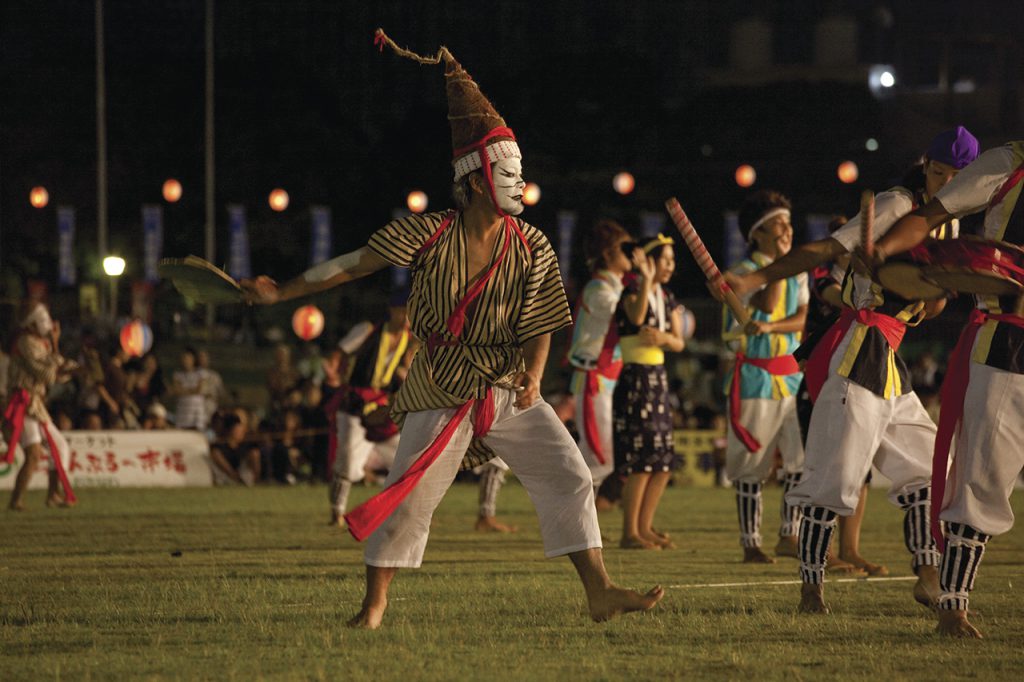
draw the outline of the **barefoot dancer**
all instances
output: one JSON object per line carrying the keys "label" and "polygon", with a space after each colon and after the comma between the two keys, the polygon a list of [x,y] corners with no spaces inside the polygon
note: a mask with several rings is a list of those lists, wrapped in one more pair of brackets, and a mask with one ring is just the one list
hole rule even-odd
{"label": "barefoot dancer", "polygon": [[[1014,519],[1009,498],[1024,464],[1024,429],[1021,425],[1024,412],[1024,319],[1021,296],[977,297],[977,306],[951,358],[942,390],[942,409],[935,455],[936,499],[941,499],[941,518],[945,523],[945,543],[940,570],[939,633],[957,637],[981,637],[978,631],[968,620],[969,597],[987,543],[993,536],[1011,529]],[[933,227],[953,218],[985,211],[983,236],[1024,246],[1024,201],[1020,200],[1024,182],[1024,141],[1017,141],[984,153],[926,204],[903,219],[879,242],[875,252],[879,259],[907,250],[921,241]],[[952,468],[944,475],[951,439],[957,440]],[[945,483],[945,496],[937,488]]]}
{"label": "barefoot dancer", "polygon": [[[740,329],[729,309],[725,309],[723,338],[727,341],[738,339],[739,346],[729,388],[731,427],[727,432],[726,473],[735,487],[744,563],[775,563],[761,548],[762,487],[771,470],[776,449],[782,453],[785,491],[789,491],[800,479],[804,456],[796,410],[796,393],[803,377],[791,353],[799,346],[809,299],[806,274],[800,273],[765,286],[755,293],[742,298],[750,310],[751,320],[746,329]],[[741,208],[739,216],[740,228],[754,252],[730,271],[736,275],[757,271],[788,253],[792,247],[793,230],[790,220],[790,201],[775,191],[761,191],[748,197]],[[779,535],[775,553],[784,556],[796,556],[796,538],[800,517],[799,508],[790,505],[783,499]]]}
{"label": "barefoot dancer", "polygon": [[653,521],[664,490],[681,460],[674,452],[673,425],[664,355],[664,351],[681,352],[684,346],[682,335],[682,307],[665,287],[675,270],[675,259],[672,239],[660,235],[632,253],[633,266],[639,275],[628,282],[616,312],[617,329],[622,351],[623,367],[613,395],[614,452],[618,473],[627,477],[622,493],[623,525],[620,547],[630,549],[657,549],[675,547],[669,537],[654,530]]}
{"label": "barefoot dancer", "polygon": [[[804,472],[800,483],[787,496],[792,504],[803,506],[800,537],[802,591],[800,609],[807,612],[827,612],[823,597],[823,580],[827,551],[837,515],[851,516],[858,506],[861,487],[873,463],[892,483],[888,499],[905,511],[904,538],[918,579],[912,591],[916,600],[931,607],[938,597],[938,551],[926,530],[930,501],[930,458],[936,429],[909,383],[909,371],[897,353],[906,325],[940,313],[945,300],[928,305],[901,299],[851,271],[847,273],[843,287],[844,308],[840,318],[816,346],[805,368],[814,406],[808,436]],[[875,197],[874,234],[884,234],[898,219],[937,191],[977,154],[977,141],[963,127],[938,135],[931,144],[914,187],[897,187]],[[850,251],[861,242],[861,218],[859,214],[829,238],[804,244],[766,268],[742,277],[727,278],[738,293],[810,269]],[[941,225],[936,236],[951,236],[957,225]]]}
{"label": "barefoot dancer", "polygon": [[575,418],[579,436],[579,447],[590,469],[596,492],[614,469],[612,398],[622,363],[614,316],[623,289],[622,278],[633,266],[622,246],[631,243],[630,234],[615,221],[601,220],[587,237],[584,248],[592,276],[583,289],[576,315],[572,343],[568,353],[568,361],[574,369],[570,385],[575,401]]}
{"label": "barefoot dancer", "polygon": [[69,460],[70,452],[68,444],[54,423],[45,406],[45,398],[48,388],[59,381],[67,381],[74,364],[63,357],[59,352],[60,324],[52,320],[44,303],[31,304],[22,319],[19,332],[12,349],[8,378],[7,393],[9,400],[4,415],[5,428],[9,430],[7,461],[12,463],[15,445],[20,443],[26,457],[18,473],[9,505],[10,509],[20,511],[24,509],[24,496],[31,478],[42,456],[44,438],[50,455],[47,506],[73,506],[77,501],[66,476],[64,464]]}
{"label": "barefoot dancer", "polygon": [[378,42],[420,62],[445,64],[454,152],[456,211],[399,218],[376,232],[366,246],[313,268],[279,289],[266,277],[244,283],[253,301],[271,303],[322,290],[356,279],[391,264],[413,268],[409,312],[412,331],[426,346],[414,358],[409,375],[395,397],[393,410],[403,422],[399,450],[384,491],[346,516],[350,531],[358,537],[370,534],[365,553],[366,597],[351,626],[379,628],[386,610],[388,588],[399,568],[420,566],[433,513],[453,479],[475,433],[511,465],[536,506],[547,556],[568,555],[581,578],[593,620],[605,620],[623,612],[650,609],[664,596],[659,586],[644,594],[614,586],[605,571],[590,474],[573,439],[548,404],[538,397],[552,332],[571,321],[555,255],[543,233],[512,215],[523,211],[521,155],[512,132],[446,47],[434,58],[423,58],[401,49],[378,30]]}

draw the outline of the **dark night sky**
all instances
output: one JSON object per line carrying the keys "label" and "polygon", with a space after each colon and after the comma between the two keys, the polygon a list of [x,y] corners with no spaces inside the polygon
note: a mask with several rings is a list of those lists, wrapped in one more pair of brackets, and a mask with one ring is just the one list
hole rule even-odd
{"label": "dark night sky", "polygon": [[[433,210],[448,206],[450,154],[441,68],[423,67],[372,48],[373,29],[380,24],[399,42],[425,54],[444,42],[477,80],[520,137],[527,177],[542,186],[543,198],[523,216],[551,232],[558,208],[579,209],[582,226],[600,215],[613,215],[635,230],[640,210],[658,211],[665,196],[677,194],[714,247],[720,242],[721,211],[738,205],[744,193],[731,180],[738,163],[752,162],[759,170],[758,185],[790,192],[800,211],[850,212],[861,187],[887,187],[936,131],[964,121],[988,146],[1019,135],[1019,49],[999,50],[1024,34],[1020,14],[1004,3],[892,2],[892,27],[880,28],[879,3],[795,1],[764,4],[763,15],[775,24],[775,60],[784,66],[810,61],[814,23],[832,9],[844,10],[860,23],[859,62],[891,61],[913,86],[933,82],[946,44],[954,49],[953,71],[1010,91],[997,122],[959,120],[971,107],[939,98],[879,102],[861,84],[799,81],[749,88],[713,87],[705,74],[727,63],[729,26],[748,14],[749,3],[728,1],[398,2],[219,0],[216,4],[216,97],[218,254],[226,253],[226,203],[244,203],[248,208],[254,269],[285,277],[306,266],[309,204],[328,204],[334,213],[336,247],[356,247],[416,186],[428,192]],[[77,207],[81,277],[94,273],[96,193],[93,2],[89,0],[5,0],[0,9],[0,218],[2,267],[15,275],[54,278],[56,204]],[[138,263],[141,203],[158,203],[163,179],[177,176],[186,188],[181,203],[165,208],[166,255],[203,252],[203,0],[106,0],[111,247]],[[623,167],[637,175],[638,191],[624,199],[611,192],[610,177]],[[861,182],[846,188],[835,180],[835,165],[849,157],[861,166]],[[283,215],[270,212],[265,197],[275,185],[288,189],[292,205]],[[40,212],[28,206],[28,190],[38,183],[50,189],[51,205]],[[867,136],[879,138],[883,150],[871,155],[862,145]]]}

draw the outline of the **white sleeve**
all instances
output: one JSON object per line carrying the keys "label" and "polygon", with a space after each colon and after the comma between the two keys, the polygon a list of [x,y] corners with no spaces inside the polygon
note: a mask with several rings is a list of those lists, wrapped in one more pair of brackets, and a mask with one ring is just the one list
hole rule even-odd
{"label": "white sleeve", "polygon": [[[897,191],[886,191],[877,195],[875,199],[875,210],[873,228],[873,238],[876,242],[883,235],[902,217],[911,211],[913,207],[912,199],[905,193]],[[861,242],[861,214],[859,213],[830,236],[840,243],[848,252],[852,252]]]}
{"label": "white sleeve", "polygon": [[804,306],[809,304],[810,296],[808,281],[808,274],[805,272],[796,275],[798,290],[798,298],[797,300],[798,306]]}
{"label": "white sleeve", "polygon": [[338,347],[345,353],[350,355],[356,352],[359,348],[367,339],[373,331],[373,325],[368,321],[364,321],[356,324],[339,342]]}
{"label": "white sleeve", "polygon": [[959,218],[985,209],[993,197],[1005,181],[1007,177],[1015,168],[1015,157],[1009,145],[986,151],[961,171],[934,196],[949,213]]}
{"label": "white sleeve", "polygon": [[606,323],[610,320],[614,313],[620,298],[610,286],[602,282],[598,281],[585,287],[583,293],[583,304],[591,316]]}

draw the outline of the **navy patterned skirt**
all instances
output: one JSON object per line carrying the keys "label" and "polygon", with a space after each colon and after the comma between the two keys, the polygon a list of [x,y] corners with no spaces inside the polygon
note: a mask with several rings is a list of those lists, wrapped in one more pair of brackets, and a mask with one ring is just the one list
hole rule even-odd
{"label": "navy patterned skirt", "polygon": [[669,392],[666,368],[662,365],[625,364],[623,368],[613,393],[613,435],[615,466],[618,474],[667,472],[677,470],[681,465],[683,459],[675,454],[673,443],[673,421],[668,397]]}

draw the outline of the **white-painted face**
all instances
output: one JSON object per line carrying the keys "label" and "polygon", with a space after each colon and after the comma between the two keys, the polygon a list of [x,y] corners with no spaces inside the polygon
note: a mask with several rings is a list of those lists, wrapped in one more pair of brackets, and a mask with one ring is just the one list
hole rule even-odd
{"label": "white-painted face", "polygon": [[492,167],[492,174],[498,206],[501,210],[510,215],[519,215],[524,210],[523,195],[525,184],[522,175],[522,167],[521,160],[517,158],[499,160]]}

